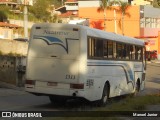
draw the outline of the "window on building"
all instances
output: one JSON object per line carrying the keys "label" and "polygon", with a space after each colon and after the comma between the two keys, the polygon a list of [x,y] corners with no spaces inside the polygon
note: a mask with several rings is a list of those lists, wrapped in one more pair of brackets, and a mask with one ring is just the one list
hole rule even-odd
{"label": "window on building", "polygon": [[140,27],[143,28],[145,27],[145,18],[141,18],[140,21]]}
{"label": "window on building", "polygon": [[145,17],[145,26],[146,28],[150,28],[151,26],[151,20],[148,16],[146,19]]}

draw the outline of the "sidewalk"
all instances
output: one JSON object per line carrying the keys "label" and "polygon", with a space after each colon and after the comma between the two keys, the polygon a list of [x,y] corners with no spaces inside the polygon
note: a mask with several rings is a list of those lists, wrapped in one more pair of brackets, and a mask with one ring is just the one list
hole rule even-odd
{"label": "sidewalk", "polygon": [[0,88],[0,97],[14,96],[17,96],[27,94],[25,91],[12,89],[6,88]]}
{"label": "sidewalk", "polygon": [[160,60],[149,60],[151,61],[147,61],[147,63],[158,63],[159,65],[160,61]]}
{"label": "sidewalk", "polygon": [[160,63],[160,60],[151,60],[152,63]]}
{"label": "sidewalk", "polygon": [[0,81],[0,88],[6,88],[18,90],[24,90],[24,87],[18,87],[14,85],[10,84]]}
{"label": "sidewalk", "polygon": [[0,97],[5,96],[14,96],[27,94],[28,93],[24,91],[24,87],[17,87],[13,85],[5,83],[0,81]]}

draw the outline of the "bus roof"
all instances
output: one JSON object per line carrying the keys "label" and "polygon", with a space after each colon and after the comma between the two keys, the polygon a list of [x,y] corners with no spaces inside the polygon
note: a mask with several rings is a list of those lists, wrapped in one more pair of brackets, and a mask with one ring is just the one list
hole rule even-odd
{"label": "bus roof", "polygon": [[87,29],[87,35],[90,36],[101,38],[108,40],[112,40],[117,42],[121,42],[125,43],[138,45],[143,46],[144,46],[144,40],[140,39],[142,40],[134,38],[126,36],[125,36],[118,34],[110,32],[108,32],[96,29],[86,27],[85,29]]}
{"label": "bus roof", "polygon": [[71,24],[55,23],[36,23],[38,24],[34,24],[32,28],[35,27],[46,27],[44,28],[51,27],[58,27],[70,29],[71,28],[78,28],[82,30],[86,31],[87,35],[87,36],[91,36],[104,39],[108,40],[112,40],[114,41],[126,43],[130,44],[134,44],[137,45],[144,46],[144,40],[140,39],[142,40],[139,39],[126,36],[125,36],[118,34],[110,32],[108,32],[101,30],[93,28],[90,28],[86,26]]}

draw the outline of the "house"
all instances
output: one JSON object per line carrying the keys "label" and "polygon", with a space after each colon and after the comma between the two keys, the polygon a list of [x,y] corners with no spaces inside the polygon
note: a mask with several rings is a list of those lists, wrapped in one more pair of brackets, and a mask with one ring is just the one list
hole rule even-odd
{"label": "house", "polygon": [[153,1],[154,0],[134,0],[130,3],[133,5],[152,5]]}
{"label": "house", "polygon": [[15,13],[20,13],[20,10],[17,9],[19,5],[17,2],[13,2],[13,0],[0,0],[0,5],[5,5],[10,7],[11,9],[9,10]]}
{"label": "house", "polygon": [[13,39],[15,34],[19,34],[19,30],[21,27],[17,25],[13,24],[11,24],[4,22],[0,22],[0,38],[3,39],[11,39],[9,40]]}
{"label": "house", "polygon": [[55,8],[55,13],[57,13],[61,19],[62,19],[63,23],[67,23],[71,20],[75,19],[79,19],[78,16],[78,1],[76,0],[67,0],[64,4],[64,5],[56,9]]}
{"label": "house", "polygon": [[35,0],[17,0],[17,3],[22,4],[29,5],[33,5],[33,1]]}

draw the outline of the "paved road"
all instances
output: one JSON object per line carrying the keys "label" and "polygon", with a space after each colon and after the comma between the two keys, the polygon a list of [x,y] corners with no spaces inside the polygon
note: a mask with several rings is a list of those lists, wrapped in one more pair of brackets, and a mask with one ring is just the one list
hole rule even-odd
{"label": "paved road", "polygon": [[145,89],[142,93],[142,95],[149,94],[151,94],[160,93],[160,63],[148,63],[147,65],[146,80]]}

